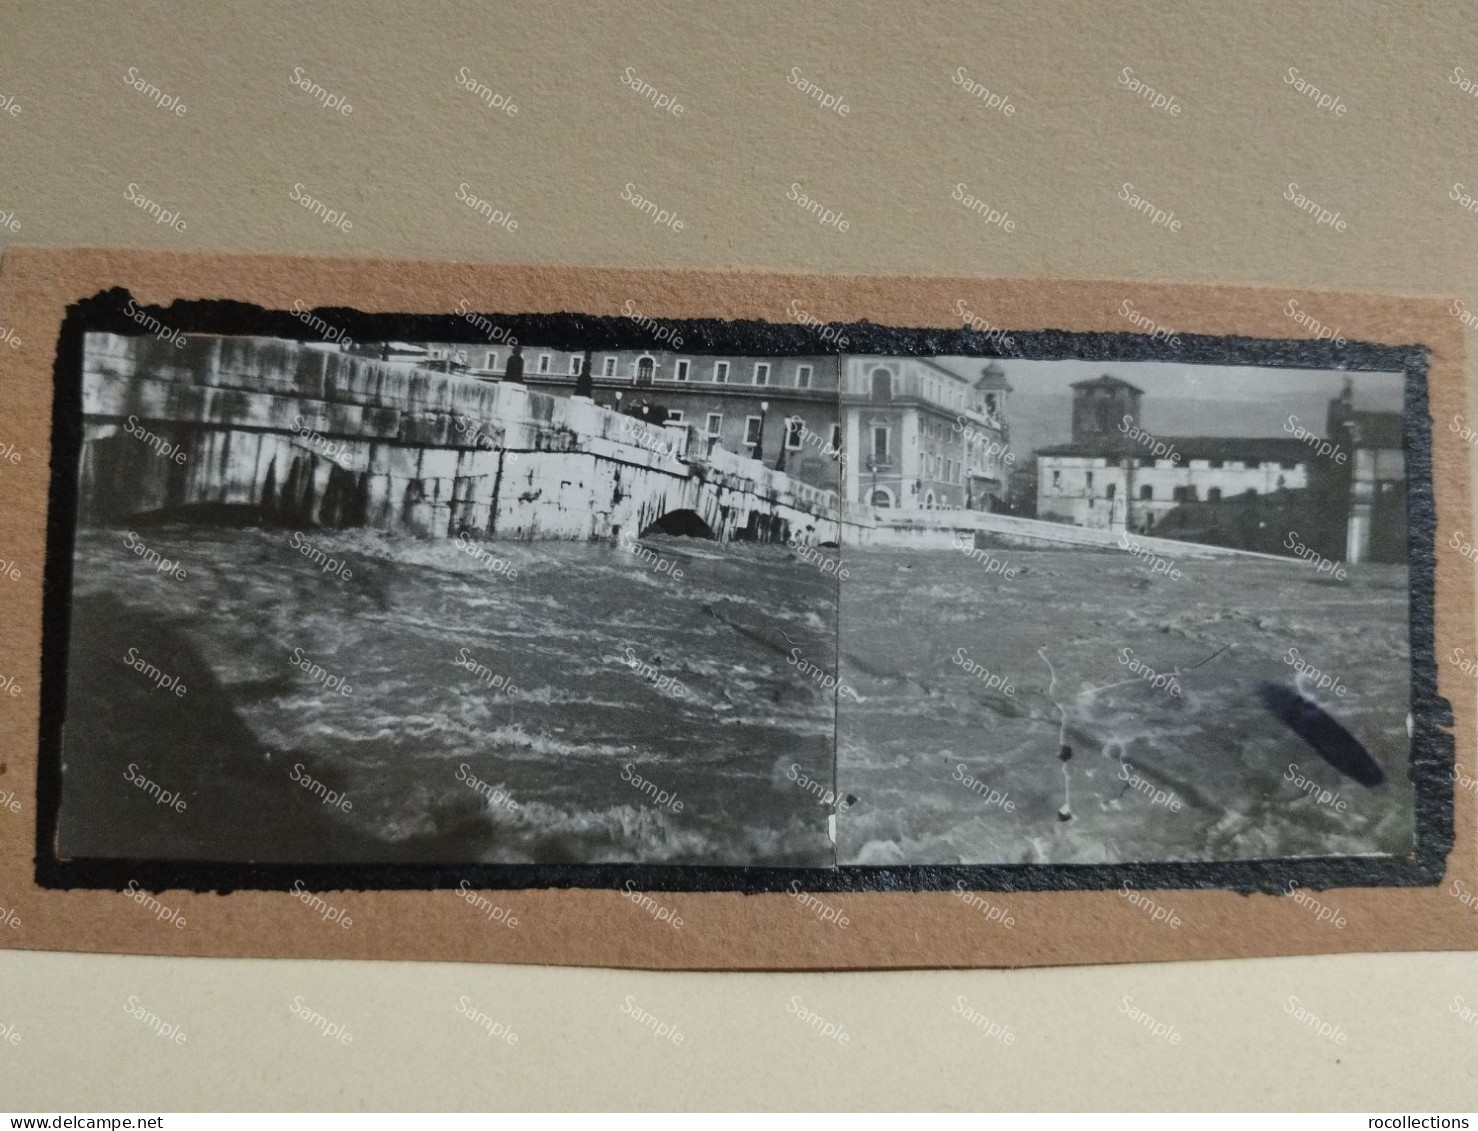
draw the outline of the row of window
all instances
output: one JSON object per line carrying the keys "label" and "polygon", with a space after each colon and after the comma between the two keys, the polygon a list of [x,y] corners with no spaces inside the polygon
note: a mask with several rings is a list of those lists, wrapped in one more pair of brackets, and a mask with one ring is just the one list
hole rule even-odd
{"label": "row of window", "polygon": [[[1198,489],[1194,484],[1172,487],[1171,500],[1177,503],[1186,503],[1200,501]],[[1155,501],[1153,485],[1144,484],[1139,487],[1138,497],[1140,501]],[[1212,487],[1207,490],[1206,500],[1211,502],[1222,501],[1224,491],[1219,487]],[[1111,502],[1116,498],[1117,483],[1108,483],[1105,489],[1105,498]],[[1055,493],[1061,490],[1061,472],[1053,470],[1052,487]],[[1255,488],[1248,487],[1243,491],[1243,495],[1254,495],[1258,494]],[[1091,472],[1088,472],[1086,485],[1091,490],[1093,485]],[[1276,486],[1281,489],[1286,485],[1284,479],[1280,475]]]}
{"label": "row of window", "polygon": [[963,480],[963,462],[935,454],[932,458],[932,478],[954,484],[961,484]]}
{"label": "row of window", "polygon": [[[879,468],[891,465],[891,427],[880,424],[872,426],[871,463]],[[933,478],[955,484],[963,484],[964,462],[934,455],[933,460]],[[797,450],[802,447],[806,426],[799,416],[791,418],[784,443],[788,450]],[[745,446],[752,447],[758,442],[761,416],[746,416],[744,442]],[[721,432],[723,417],[721,413],[711,412],[706,415],[705,435],[716,438]],[[840,424],[832,424],[829,442],[830,451],[840,451],[842,446],[842,432]],[[668,421],[675,423],[685,423],[683,411],[668,413]]]}
{"label": "row of window", "polygon": [[[704,381],[715,384],[743,383],[734,381],[734,362],[723,359],[709,359],[695,363],[693,359],[679,358],[674,361],[672,374],[661,379],[679,382]],[[541,352],[525,360],[525,371],[547,376],[578,376],[583,362],[583,354],[556,355],[550,352]],[[958,409],[965,408],[965,394],[936,379],[922,382],[926,399]],[[876,367],[872,373],[873,400],[883,402],[891,400],[895,394],[895,375],[885,367]],[[775,363],[770,361],[752,361],[747,384],[760,387],[774,387]],[[651,381],[656,376],[657,362],[653,355],[642,355],[630,362],[628,376],[639,382]],[[813,387],[814,365],[797,362],[794,371],[793,388],[808,389]],[[619,355],[604,354],[598,359],[599,373],[604,378],[618,377]],[[489,348],[486,352],[486,371],[506,372],[504,351]],[[999,409],[996,393],[986,395],[985,408],[993,416]],[[446,347],[431,347],[431,359],[442,360],[451,355]],[[944,439],[944,425],[936,423],[928,426],[929,434]],[[457,359],[470,364],[468,352],[458,350]]]}
{"label": "row of window", "polygon": [[[795,416],[790,418],[785,437],[786,450],[799,450],[803,445],[803,439],[807,429],[802,418]],[[744,446],[753,447],[759,442],[762,417],[755,415],[745,417]],[[711,438],[718,438],[722,432],[723,413],[710,412],[706,414],[704,434]],[[841,425],[833,425],[830,439],[831,451],[841,451]],[[670,411],[667,415],[667,422],[681,424],[686,423],[684,411]]]}
{"label": "row of window", "polygon": [[[1152,465],[1157,469],[1179,469],[1187,466],[1199,469],[1203,463],[1211,470],[1252,470],[1271,469],[1296,470],[1301,466],[1301,462],[1294,460],[1272,461],[1256,461],[1192,460],[1187,464],[1177,460],[1155,459]],[[1106,457],[1106,465],[1110,467],[1120,467],[1122,462],[1121,457]]]}
{"label": "row of window", "polygon": [[[923,458],[925,472],[934,480],[959,485],[963,484],[965,472],[964,461],[947,457],[941,454],[926,454]],[[890,426],[880,424],[872,426],[872,462],[879,467],[890,464]]]}
{"label": "row of window", "polygon": [[[732,383],[733,363],[728,360],[712,360],[705,373],[691,359],[680,358],[675,361],[672,376],[663,378],[680,382],[706,380],[716,384]],[[564,358],[562,370],[553,353],[540,353],[531,359],[525,359],[526,371],[541,375],[575,376],[579,374],[583,355],[573,353]],[[648,354],[631,361],[628,375],[639,381],[652,380],[656,372],[656,359]],[[774,375],[774,362],[758,361],[753,363],[747,383],[757,386],[771,386]],[[796,364],[793,388],[808,389],[813,387],[814,366],[810,364]],[[600,376],[607,378],[618,377],[619,359],[618,355],[602,355],[598,363]],[[486,369],[495,372],[505,371],[506,366],[500,350],[488,350]]]}
{"label": "row of window", "polygon": [[[966,409],[966,395],[964,390],[948,387],[942,380],[928,377],[914,377],[911,382],[884,366],[873,367],[870,376],[871,398],[874,403],[886,403],[898,396],[911,395],[910,390],[916,390],[919,396],[936,404],[958,411]],[[867,383],[865,378],[860,385],[854,382],[850,384],[850,391],[865,394]],[[995,410],[995,398],[993,394],[988,398],[992,414]]]}

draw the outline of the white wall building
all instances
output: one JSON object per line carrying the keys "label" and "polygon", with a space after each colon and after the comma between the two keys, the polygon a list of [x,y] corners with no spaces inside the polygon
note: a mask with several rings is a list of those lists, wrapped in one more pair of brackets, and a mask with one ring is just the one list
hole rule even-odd
{"label": "white wall building", "polygon": [[1251,493],[1265,495],[1284,489],[1301,489],[1308,486],[1308,447],[1297,441],[1258,438],[1238,439],[1174,437],[1181,460],[1066,453],[1061,447],[1038,452],[1038,517],[1093,528],[1151,530],[1161,517],[1183,503],[1213,502]]}
{"label": "white wall building", "polygon": [[1263,495],[1308,487],[1313,450],[1302,440],[1280,437],[1174,437],[1147,434],[1139,425],[1142,391],[1127,382],[1107,375],[1073,385],[1073,439],[1070,443],[1037,450],[1037,517],[1081,526],[1150,531],[1163,516],[1182,504],[1226,500],[1250,494]]}

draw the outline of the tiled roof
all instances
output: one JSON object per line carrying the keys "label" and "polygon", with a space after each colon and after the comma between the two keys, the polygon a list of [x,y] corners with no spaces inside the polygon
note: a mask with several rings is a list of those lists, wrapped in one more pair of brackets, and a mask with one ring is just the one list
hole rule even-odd
{"label": "tiled roof", "polygon": [[[1125,434],[1116,434],[1099,440],[1050,446],[1037,449],[1037,455],[1090,457],[1136,455],[1146,459],[1154,458],[1153,443],[1163,443],[1179,454],[1181,464],[1191,460],[1308,462],[1313,458],[1314,448],[1307,442],[1291,438],[1267,437],[1178,437],[1155,435],[1150,444],[1135,441]],[[1170,458],[1168,453],[1158,458]]]}
{"label": "tiled roof", "polygon": [[1143,390],[1126,381],[1110,375],[1105,374],[1097,378],[1073,383],[1071,387],[1075,389],[1086,388],[1107,388],[1111,389],[1126,388],[1136,393],[1142,394]]}

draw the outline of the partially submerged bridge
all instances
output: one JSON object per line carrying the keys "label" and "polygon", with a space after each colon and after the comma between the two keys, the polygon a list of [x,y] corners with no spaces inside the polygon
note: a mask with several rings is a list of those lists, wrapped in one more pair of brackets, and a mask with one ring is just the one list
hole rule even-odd
{"label": "partially submerged bridge", "polygon": [[1139,550],[1186,559],[1255,559],[1306,566],[1310,563],[1301,558],[1151,536],[980,511],[882,510],[863,516],[848,515],[844,527],[845,541],[865,546],[922,549],[960,549],[962,540],[1039,549]]}
{"label": "partially submerged bridge", "polygon": [[[276,339],[244,337],[185,337],[182,347],[151,337],[93,334],[85,349],[79,505],[83,520],[118,523],[143,515],[241,511],[269,521],[331,527],[366,527],[430,537],[602,540],[660,530],[707,535],[719,540],[798,541],[807,544],[954,550],[965,537],[1047,547],[1120,548],[1113,532],[976,511],[909,511],[840,506],[837,493],[821,490],[719,447],[688,425],[656,426],[596,405],[587,398],[553,396],[508,383],[494,384]],[[1267,557],[1247,551],[1134,535],[1144,549],[1186,557]]]}
{"label": "partially submerged bridge", "polygon": [[150,337],[89,334],[84,361],[79,506],[84,520],[113,522],[144,514],[231,508],[251,511],[268,520],[335,527],[364,526],[437,538],[460,534],[509,539],[609,539],[659,528],[710,535],[719,540],[839,542],[837,497],[709,443],[695,428],[653,425],[597,406],[586,398],[563,398],[530,391],[520,384],[492,384],[274,339],[243,337],[187,337],[182,347]]}

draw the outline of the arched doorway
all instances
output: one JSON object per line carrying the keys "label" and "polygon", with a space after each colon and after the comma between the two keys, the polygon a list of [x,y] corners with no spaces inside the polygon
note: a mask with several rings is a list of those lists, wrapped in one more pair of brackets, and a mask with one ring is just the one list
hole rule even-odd
{"label": "arched doorway", "polygon": [[643,355],[638,361],[636,375],[636,385],[648,385],[652,383],[654,371],[654,359],[650,356]]}
{"label": "arched doorway", "polygon": [[870,505],[876,507],[885,508],[893,506],[893,497],[891,491],[885,487],[877,487],[872,490],[870,498]]}

